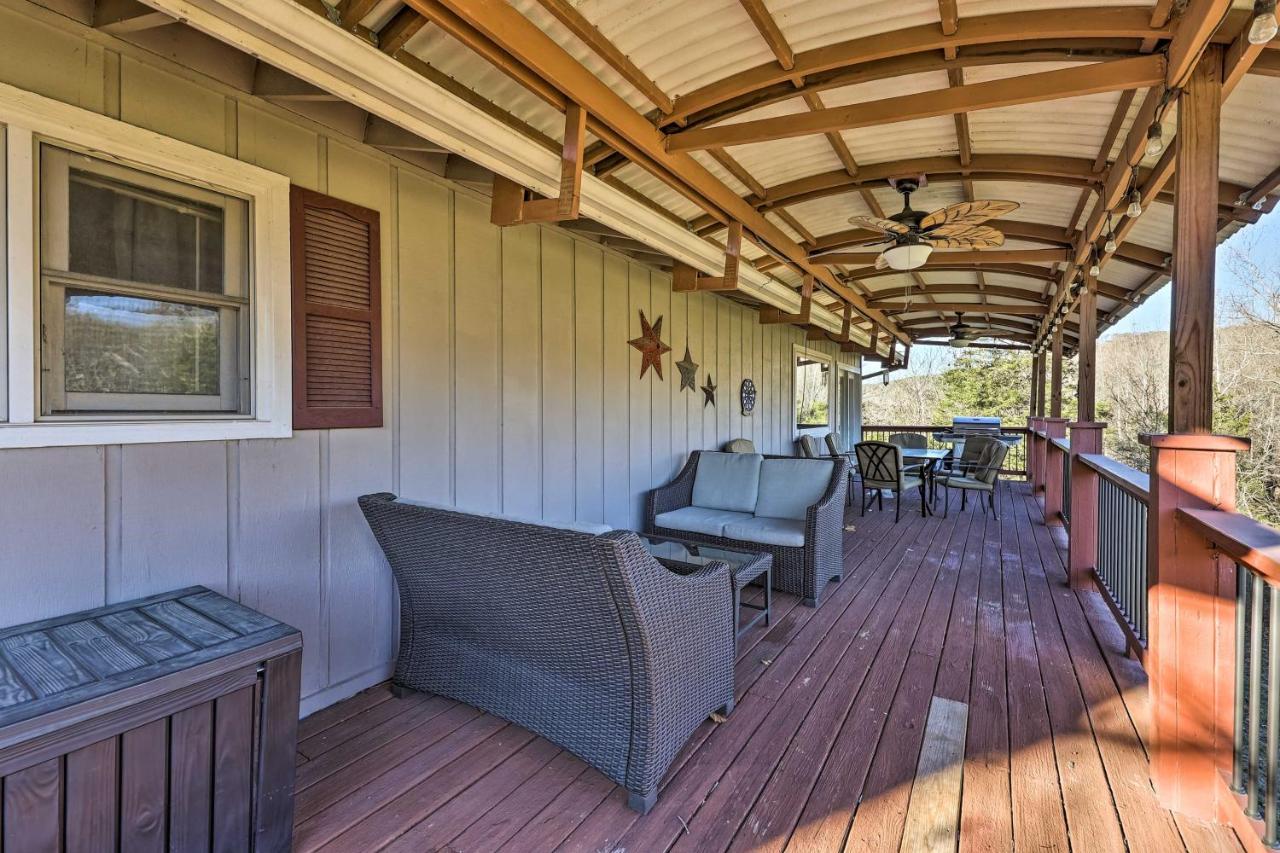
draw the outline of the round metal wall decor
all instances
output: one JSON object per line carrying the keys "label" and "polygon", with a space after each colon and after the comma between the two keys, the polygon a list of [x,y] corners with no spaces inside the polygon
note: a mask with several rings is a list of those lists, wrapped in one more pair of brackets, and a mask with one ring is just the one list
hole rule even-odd
{"label": "round metal wall decor", "polygon": [[740,394],[741,409],[744,416],[750,416],[753,412],[755,408],[757,400],[757,390],[753,380],[749,378],[745,378],[741,383]]}

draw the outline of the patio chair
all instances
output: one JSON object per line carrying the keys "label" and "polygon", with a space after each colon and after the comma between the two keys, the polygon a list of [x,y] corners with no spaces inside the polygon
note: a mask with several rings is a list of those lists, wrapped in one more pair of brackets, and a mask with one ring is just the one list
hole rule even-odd
{"label": "patio chair", "polygon": [[[901,432],[888,435],[887,443],[895,445],[905,449],[928,449],[928,438],[918,433],[909,433]],[[907,472],[922,475],[925,467],[922,463],[906,463]]]}
{"label": "patio chair", "polygon": [[801,435],[797,440],[797,444],[801,456],[805,458],[817,459],[822,457],[817,440],[811,435]]}
{"label": "patio chair", "polygon": [[883,493],[885,489],[894,491],[895,501],[895,524],[900,520],[901,497],[904,491],[915,487],[920,493],[922,517],[928,514],[923,477],[919,476],[918,469],[910,469],[904,466],[900,446],[886,442],[864,441],[854,447],[861,478],[862,491],[861,514],[865,516],[868,500],[868,493],[874,491],[878,507],[883,510]]}
{"label": "patio chair", "polygon": [[848,458],[853,457],[853,451],[843,449],[844,443],[840,434],[834,431],[828,433],[825,437],[825,442],[830,456],[834,457],[838,457],[842,456]]}
{"label": "patio chair", "polygon": [[888,436],[887,443],[893,444],[903,448],[916,449],[925,449],[929,446],[927,437],[918,433],[909,433],[901,432],[899,433],[894,433]]}
{"label": "patio chair", "polygon": [[949,469],[938,476],[936,481],[944,490],[944,519],[949,512],[949,492],[951,488],[960,489],[962,497],[961,511],[967,507],[967,493],[975,492],[980,498],[985,495],[987,502],[984,506],[984,513],[988,505],[998,519],[998,512],[994,498],[998,487],[999,475],[1009,448],[1005,442],[988,438],[969,438],[961,458]]}
{"label": "patio chair", "polygon": [[752,440],[745,438],[736,438],[727,442],[724,446],[723,451],[731,453],[744,453],[753,454],[757,452],[756,448]]}
{"label": "patio chair", "polygon": [[658,783],[695,729],[714,711],[731,712],[734,702],[735,631],[733,578],[729,564],[715,560],[690,575],[675,574],[653,557],[634,533],[581,524],[558,526],[398,501],[395,495],[384,493],[361,496],[358,503],[390,564],[399,593],[400,641],[393,685],[450,697],[518,724],[572,752],[628,791],[630,807],[645,814],[656,801]]}

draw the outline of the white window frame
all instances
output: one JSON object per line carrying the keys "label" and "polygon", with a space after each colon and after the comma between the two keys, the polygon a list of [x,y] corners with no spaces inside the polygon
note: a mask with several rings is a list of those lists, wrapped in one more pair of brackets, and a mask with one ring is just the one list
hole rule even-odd
{"label": "white window frame", "polygon": [[[291,436],[292,394],[290,312],[289,179],[223,155],[1,83],[0,111],[6,227],[0,241],[6,249],[7,299],[0,299],[0,394],[0,448],[275,438]],[[250,200],[249,249],[250,322],[252,378],[246,414],[98,414],[71,418],[39,416],[40,317],[39,210],[39,147],[42,142],[82,151],[99,158]]]}
{"label": "white window frame", "polygon": [[[791,362],[791,420],[795,437],[817,431],[829,432],[836,428],[831,422],[836,413],[835,405],[836,385],[836,360],[831,354],[794,344]],[[796,394],[797,360],[802,357],[814,361],[826,362],[828,366],[828,424],[801,426],[798,422],[798,414]]]}

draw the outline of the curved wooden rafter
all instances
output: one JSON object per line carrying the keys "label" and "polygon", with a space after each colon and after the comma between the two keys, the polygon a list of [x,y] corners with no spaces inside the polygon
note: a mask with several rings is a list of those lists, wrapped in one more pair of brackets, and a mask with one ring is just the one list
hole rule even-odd
{"label": "curved wooden rafter", "polygon": [[1138,7],[1090,9],[1089,14],[1080,14],[1078,10],[1051,9],[968,17],[954,35],[946,35],[935,22],[882,33],[797,53],[791,70],[772,62],[736,73],[678,97],[667,120],[679,122],[693,115],[770,86],[790,81],[794,77],[804,77],[892,58],[975,46],[1037,41],[1054,41],[1084,39],[1141,39],[1169,37],[1171,26],[1152,27],[1149,10]]}
{"label": "curved wooden rafter", "polygon": [[[694,128],[709,126],[753,110],[806,95],[863,83],[875,82],[922,73],[995,65],[1048,62],[1100,61],[1141,55],[1139,39],[1085,39],[1071,40],[1032,40],[980,45],[961,49],[953,60],[935,51],[892,57],[806,76],[799,88],[791,81],[770,85],[718,103],[680,118],[683,127]],[[655,121],[667,121],[667,127],[675,127],[674,120],[662,114],[655,114]]]}

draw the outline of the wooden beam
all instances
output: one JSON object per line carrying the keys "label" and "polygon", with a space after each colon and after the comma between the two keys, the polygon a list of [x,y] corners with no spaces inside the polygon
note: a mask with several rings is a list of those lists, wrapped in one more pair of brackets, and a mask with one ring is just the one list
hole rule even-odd
{"label": "wooden beam", "polygon": [[939,14],[941,30],[944,36],[954,36],[958,30],[958,19],[957,0],[938,0]]}
{"label": "wooden beam", "polygon": [[1096,385],[1097,367],[1096,344],[1098,326],[1097,317],[1097,297],[1096,280],[1091,276],[1086,276],[1084,289],[1081,295],[1078,308],[1079,316],[1079,330],[1077,354],[1078,380],[1076,421],[1086,423],[1096,421]]}
{"label": "wooden beam", "polygon": [[[1062,249],[1024,249],[1018,250],[986,249],[982,250],[951,250],[934,252],[926,262],[923,268],[956,264],[1030,264],[1063,262],[1070,259],[1069,251]],[[835,252],[819,257],[818,262],[825,264],[846,264],[852,266],[873,266],[880,252]]]}
{"label": "wooden beam", "polygon": [[1218,224],[1214,205],[1218,183],[1223,63],[1223,50],[1217,46],[1209,46],[1188,77],[1179,103],[1176,154],[1177,171],[1174,237],[1176,278],[1173,287],[1170,345],[1169,429],[1171,433],[1211,433],[1213,409],[1213,360],[1215,289],[1215,258]]}
{"label": "wooden beam", "polygon": [[415,10],[407,7],[399,10],[382,28],[377,31],[378,46],[381,51],[393,55],[402,49],[408,41],[425,27],[430,22]]}
{"label": "wooden beam", "polygon": [[[988,296],[1023,300],[1047,307],[1048,303],[1044,301],[1039,292],[1034,290],[988,284],[981,294]],[[928,283],[922,291],[934,295],[977,295],[975,285],[967,283]],[[868,304],[878,308],[902,300],[903,296],[901,288],[894,288],[889,290],[879,291],[868,300]]]}
{"label": "wooden beam", "polygon": [[741,247],[743,232],[741,223],[733,222],[729,226],[725,250],[724,273],[719,276],[707,276],[690,266],[677,262],[673,272],[673,292],[718,291],[732,291],[737,289],[741,259]]}
{"label": "wooden beam", "polygon": [[[739,0],[741,5],[776,58],[780,67],[784,70],[791,70],[795,63],[794,52],[762,0]],[[672,112],[669,108],[666,112]]]}
{"label": "wooden beam", "polygon": [[760,325],[781,324],[794,324],[807,325],[811,319],[811,310],[814,285],[814,279],[810,276],[805,276],[802,286],[801,295],[801,306],[799,312],[795,313],[784,312],[780,309],[767,306],[760,309],[759,314],[759,321]]}
{"label": "wooden beam", "polygon": [[494,178],[491,220],[494,225],[503,226],[544,222],[559,222],[576,219],[579,213],[583,165],[583,155],[586,133],[586,111],[576,104],[570,102],[566,115],[566,126],[561,154],[561,171],[559,193],[557,198],[526,200],[524,188],[505,178],[495,174]]}
{"label": "wooden beam", "polygon": [[380,2],[380,0],[347,0],[341,7],[340,18],[340,26],[350,30],[358,26],[364,18],[368,16]]}
{"label": "wooden beam", "polygon": [[[685,186],[704,200],[704,208],[723,216],[725,221],[736,221],[779,253],[803,273],[812,274],[829,289],[853,303],[858,311],[905,337],[888,318],[865,307],[864,300],[822,265],[811,264],[803,247],[740,198],[689,155],[667,153],[659,131],[609,87],[512,6],[480,0],[446,0],[449,10],[520,64],[528,67],[561,92],[570,93],[610,135],[596,134],[622,151],[618,143],[626,143],[628,157],[647,159],[647,168]],[[406,0],[420,11],[434,0]]]}
{"label": "wooden beam", "polygon": [[1043,303],[1035,305],[1009,305],[984,301],[975,303],[956,302],[952,303],[927,303],[923,302],[912,304],[904,302],[877,302],[876,307],[890,314],[940,311],[950,313],[958,312],[979,314],[984,313],[1020,316],[1043,316],[1049,310],[1049,306]]}
{"label": "wooden beam", "polygon": [[1202,52],[1208,44],[1230,9],[1232,0],[1191,0],[1178,18],[1176,29],[1168,51],[1169,58],[1165,82],[1171,89],[1181,88],[1192,73]]}
{"label": "wooden beam", "polygon": [[1079,39],[1138,39],[1169,34],[1167,29],[1152,29],[1148,11],[1141,8],[1091,8],[1088,15],[1065,13],[1058,9],[1015,12],[966,18],[963,26],[953,35],[944,35],[936,23],[928,23],[821,47],[796,54],[794,68],[785,69],[773,62],[733,74],[677,98],[671,118],[677,120],[773,84],[785,82],[798,75],[807,78],[814,74],[886,59],[968,46],[1027,41],[1049,42]]}
{"label": "wooden beam", "polygon": [[94,7],[93,24],[95,28],[114,35],[136,32],[176,23],[175,19],[136,0],[97,0]]}
{"label": "wooden beam", "polygon": [[1052,340],[1051,354],[1050,389],[1050,417],[1060,419],[1062,410],[1063,351],[1063,329],[1060,325],[1054,332]]}
{"label": "wooden beam", "polygon": [[706,152],[718,163],[722,166],[736,179],[746,186],[752,194],[762,198],[767,194],[767,190],[739,163],[723,149],[713,147]]}
{"label": "wooden beam", "polygon": [[666,146],[669,151],[697,150],[715,146],[730,146],[904,121],[1154,85],[1164,80],[1166,65],[1163,55],[1148,55],[977,83],[794,115],[688,130],[668,136]]}
{"label": "wooden beam", "polygon": [[[1056,280],[1059,274],[1052,269],[1031,264],[995,264],[990,262],[978,263],[956,263],[942,258],[938,263],[928,265],[928,273],[948,271],[961,272],[980,272],[1016,276],[1038,280]],[[877,270],[873,268],[856,270],[857,279],[866,280],[887,276],[902,276],[902,272],[893,269]]]}
{"label": "wooden beam", "polygon": [[624,54],[574,7],[564,0],[537,0],[540,5],[583,42],[630,84],[639,91],[664,114],[669,114],[674,106],[671,99]]}

